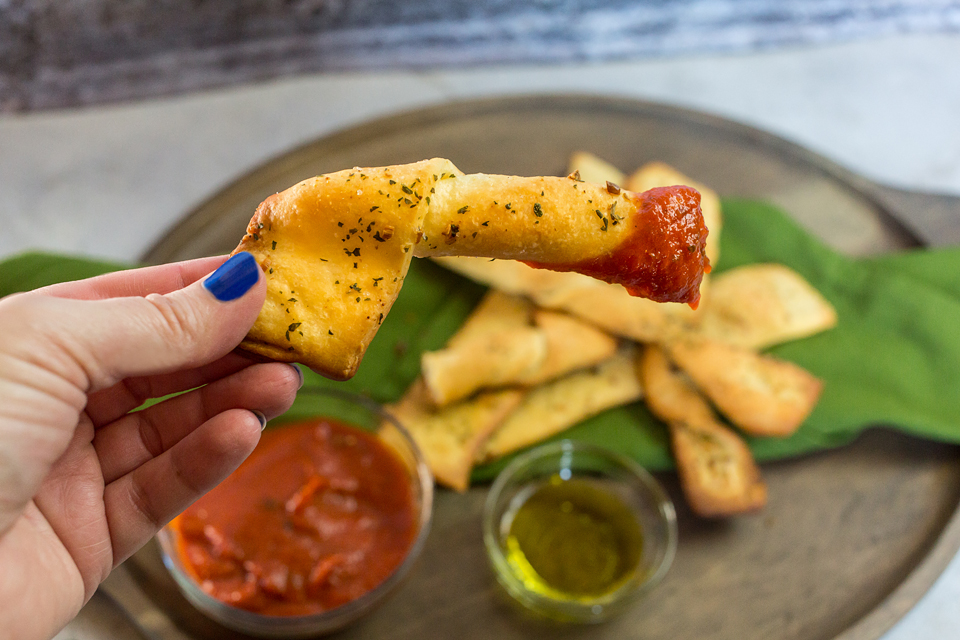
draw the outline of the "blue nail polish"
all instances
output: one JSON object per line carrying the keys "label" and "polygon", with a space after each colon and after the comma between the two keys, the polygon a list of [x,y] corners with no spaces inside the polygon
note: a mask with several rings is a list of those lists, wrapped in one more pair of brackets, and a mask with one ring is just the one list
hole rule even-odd
{"label": "blue nail polish", "polygon": [[303,387],[304,381],[304,375],[302,370],[298,364],[294,363],[288,363],[295,371],[297,373],[299,380],[298,386],[298,390]]}
{"label": "blue nail polish", "polygon": [[203,286],[219,300],[224,302],[234,300],[244,295],[259,279],[260,270],[253,255],[247,252],[241,252],[236,254],[229,259],[215,271],[203,282]]}

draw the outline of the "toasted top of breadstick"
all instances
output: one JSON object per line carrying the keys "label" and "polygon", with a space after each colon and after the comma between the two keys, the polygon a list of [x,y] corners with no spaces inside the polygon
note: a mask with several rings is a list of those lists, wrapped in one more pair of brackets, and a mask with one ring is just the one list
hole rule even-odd
{"label": "toasted top of breadstick", "polygon": [[465,175],[446,159],[432,159],[412,164],[348,170],[311,178],[267,199],[257,209],[236,251],[249,251],[257,258],[267,277],[267,303],[241,347],[277,360],[302,362],[328,377],[345,380],[354,374],[367,347],[398,294],[412,256],[466,255],[522,260],[550,269],[575,271],[624,285],[633,293],[661,301],[697,302],[704,268],[710,268],[704,252],[707,233],[699,206],[699,193],[687,187],[672,187],[639,194],[587,183],[572,178]]}

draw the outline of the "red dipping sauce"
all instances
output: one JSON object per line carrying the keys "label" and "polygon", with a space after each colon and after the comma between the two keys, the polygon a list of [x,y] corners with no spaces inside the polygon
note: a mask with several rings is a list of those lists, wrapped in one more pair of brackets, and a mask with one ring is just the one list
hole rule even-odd
{"label": "red dipping sauce", "polygon": [[709,273],[711,266],[705,252],[708,231],[704,223],[700,206],[700,192],[686,186],[657,187],[640,194],[631,194],[639,203],[638,215],[631,216],[632,229],[621,244],[611,253],[572,264],[546,264],[527,262],[530,266],[558,271],[575,271],[604,281],[623,285],[631,295],[644,297],[659,302],[685,302],[696,310],[700,297],[699,289],[704,273]]}
{"label": "red dipping sauce", "polygon": [[170,524],[177,534],[177,549],[187,573],[211,596],[228,604],[265,615],[296,616],[320,613],[350,602],[379,585],[403,562],[418,532],[418,517],[411,475],[396,454],[371,433],[326,418],[266,430],[252,455],[218,487],[200,499]]}

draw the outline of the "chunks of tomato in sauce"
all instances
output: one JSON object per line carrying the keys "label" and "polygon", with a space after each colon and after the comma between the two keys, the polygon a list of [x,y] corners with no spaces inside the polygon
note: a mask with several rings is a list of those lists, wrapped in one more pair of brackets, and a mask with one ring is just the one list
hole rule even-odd
{"label": "chunks of tomato in sauce", "polygon": [[416,537],[419,524],[410,474],[393,451],[368,432],[329,419],[287,425],[265,431],[254,453],[225,481],[190,507],[174,521],[179,553],[186,569],[208,594],[228,604],[268,615],[306,615],[322,612],[352,601],[379,585],[401,564]]}

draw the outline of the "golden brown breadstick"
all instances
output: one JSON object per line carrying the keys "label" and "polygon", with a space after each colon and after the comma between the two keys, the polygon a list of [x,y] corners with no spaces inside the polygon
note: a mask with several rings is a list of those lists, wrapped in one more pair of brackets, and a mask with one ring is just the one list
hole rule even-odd
{"label": "golden brown breadstick", "polygon": [[660,301],[698,303],[698,285],[708,264],[704,252],[707,233],[699,207],[699,193],[686,187],[673,187],[637,194],[567,178],[464,175],[448,160],[434,159],[406,165],[348,170],[311,178],[265,200],[257,209],[236,251],[250,251],[267,275],[267,302],[241,347],[274,359],[301,362],[334,379],[352,377],[366,348],[398,294],[412,256],[463,255],[522,260],[549,269],[578,272],[626,286],[632,293]]}
{"label": "golden brown breadstick", "polygon": [[766,485],[747,445],[738,435],[718,421],[709,405],[682,373],[675,371],[665,351],[650,344],[644,350],[638,364],[638,372],[645,390],[647,404],[653,414],[667,423],[682,489],[693,511],[699,515],[710,517],[725,516],[757,510],[765,505],[767,498]]}

